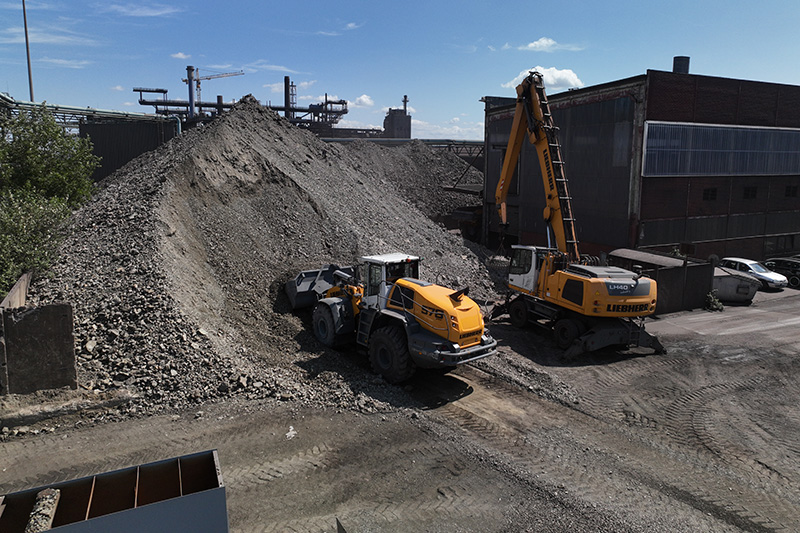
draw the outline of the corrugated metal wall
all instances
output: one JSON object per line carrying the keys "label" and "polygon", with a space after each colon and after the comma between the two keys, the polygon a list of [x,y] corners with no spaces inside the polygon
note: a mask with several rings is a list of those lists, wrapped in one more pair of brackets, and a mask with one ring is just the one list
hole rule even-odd
{"label": "corrugated metal wall", "polygon": [[176,125],[174,121],[143,122],[143,121],[127,121],[87,123],[80,125],[80,137],[89,137],[93,145],[93,153],[101,157],[101,165],[92,176],[96,182],[109,175],[128,162],[141,154],[156,148],[176,135]]}
{"label": "corrugated metal wall", "polygon": [[[638,210],[638,182],[631,182],[637,172],[637,142],[641,138],[637,125],[643,115],[644,76],[597,94],[578,91],[548,96],[561,143],[576,222],[576,230],[582,253],[595,255],[613,248],[631,246],[632,226],[631,214]],[[518,172],[508,197],[509,225],[507,242],[546,245],[545,225],[542,219],[544,204],[544,190],[536,152],[527,141],[523,146]],[[494,192],[499,176],[513,118],[513,99],[486,98],[486,126],[485,209],[488,219],[485,223],[490,245],[498,230],[498,221],[494,204]]]}

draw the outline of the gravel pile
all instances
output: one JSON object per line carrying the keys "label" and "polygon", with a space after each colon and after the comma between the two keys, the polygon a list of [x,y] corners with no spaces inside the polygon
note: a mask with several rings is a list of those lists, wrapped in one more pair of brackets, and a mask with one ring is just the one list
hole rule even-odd
{"label": "gravel pile", "polygon": [[245,97],[235,108],[208,125],[191,130],[154,151],[136,159],[105,180],[92,201],[76,213],[72,230],[52,271],[31,287],[32,303],[69,302],[73,305],[80,386],[95,391],[130,390],[137,399],[123,408],[122,414],[149,414],[226,397],[271,398],[324,407],[353,406],[368,411],[384,409],[388,401],[397,406],[399,391],[368,371],[366,359],[351,349],[340,352],[324,349],[307,330],[308,314],[291,312],[282,285],[299,271],[330,263],[349,264],[362,255],[399,251],[423,257],[422,278],[456,288],[468,286],[476,299],[493,298],[495,287],[480,259],[459,236],[434,220],[458,205],[467,205],[471,200],[442,190],[464,173],[467,164],[452,154],[434,153],[420,142],[389,148],[362,142],[343,145],[328,144],[260,106],[252,97]]}

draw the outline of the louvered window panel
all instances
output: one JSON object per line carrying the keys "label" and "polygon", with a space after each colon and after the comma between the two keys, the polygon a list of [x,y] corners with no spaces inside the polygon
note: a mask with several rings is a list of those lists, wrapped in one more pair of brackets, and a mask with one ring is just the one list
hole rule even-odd
{"label": "louvered window panel", "polygon": [[791,175],[800,174],[800,130],[790,129],[674,123],[648,121],[645,126],[645,141],[643,175],[650,177],[689,176],[767,175]]}

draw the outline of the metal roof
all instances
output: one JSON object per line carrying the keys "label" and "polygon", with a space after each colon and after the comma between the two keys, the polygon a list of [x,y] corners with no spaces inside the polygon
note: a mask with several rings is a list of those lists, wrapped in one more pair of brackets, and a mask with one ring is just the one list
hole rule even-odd
{"label": "metal roof", "polygon": [[364,256],[360,258],[362,262],[367,262],[383,264],[398,263],[405,262],[418,261],[419,257],[396,252],[394,253],[384,254],[369,256]]}

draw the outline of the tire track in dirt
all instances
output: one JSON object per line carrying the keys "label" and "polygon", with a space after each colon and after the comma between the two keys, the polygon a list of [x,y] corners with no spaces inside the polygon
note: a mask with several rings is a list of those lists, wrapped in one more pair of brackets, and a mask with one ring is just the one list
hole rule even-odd
{"label": "tire track in dirt", "polygon": [[792,398],[798,398],[798,387],[794,380],[763,375],[759,368],[752,372],[743,369],[740,375],[756,374],[749,378],[719,383],[717,364],[727,366],[753,363],[762,368],[759,357],[770,358],[769,354],[753,355],[752,351],[742,347],[719,351],[708,348],[703,357],[642,358],[626,360],[617,364],[591,368],[593,385],[584,389],[586,401],[582,401],[578,409],[594,416],[611,420],[621,420],[633,428],[640,428],[649,434],[649,444],[668,453],[680,453],[688,461],[694,453],[696,466],[710,463],[720,463],[736,486],[745,484],[769,493],[777,491],[788,496],[782,500],[762,500],[765,511],[773,507],[779,515],[790,516],[798,510],[790,495],[800,498],[800,482],[796,474],[800,455],[795,437],[800,426]]}
{"label": "tire track in dirt", "polygon": [[[783,496],[765,496],[758,486],[742,486],[736,482],[748,472],[736,472],[731,476],[702,445],[702,441],[696,438],[679,446],[669,442],[669,436],[659,436],[658,443],[667,442],[667,446],[651,446],[652,434],[642,441],[630,427],[599,419],[557,404],[528,408],[538,402],[531,395],[473,369],[458,372],[476,392],[436,408],[434,414],[480,439],[483,445],[510,458],[521,472],[551,486],[552,490],[567,490],[594,505],[604,505],[617,512],[646,519],[641,510],[669,516],[677,501],[696,509],[695,517],[700,529],[708,529],[707,516],[746,531],[767,531],[777,527],[795,529],[799,526],[795,490]],[[614,501],[609,501],[608,494],[614,494]],[[720,528],[718,521],[711,529]],[[604,457],[593,460],[598,454]],[[520,406],[526,406],[520,414]]]}
{"label": "tire track in dirt", "polygon": [[[475,465],[456,442],[444,445],[417,425],[411,426],[403,416],[367,416],[350,413],[336,423],[333,417],[314,421],[282,409],[280,416],[269,409],[220,417],[211,409],[202,417],[166,417],[73,430],[67,435],[43,435],[0,444],[3,457],[14,457],[14,466],[2,473],[0,494],[114,470],[206,449],[217,449],[228,500],[231,531],[327,531],[333,529],[336,517],[356,530],[391,530],[426,529],[431,523],[444,530],[454,525],[465,530],[484,530],[487,523],[494,529],[512,509],[512,499],[523,500],[524,489],[514,488],[504,474],[493,471],[492,465]],[[508,495],[508,501],[497,502],[486,498],[486,493]]]}

